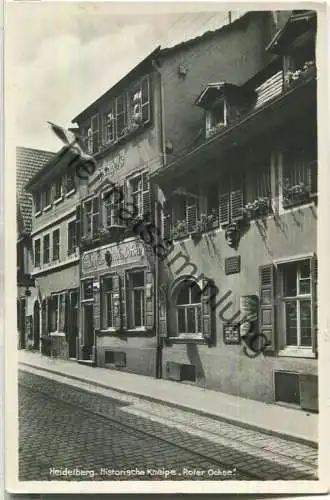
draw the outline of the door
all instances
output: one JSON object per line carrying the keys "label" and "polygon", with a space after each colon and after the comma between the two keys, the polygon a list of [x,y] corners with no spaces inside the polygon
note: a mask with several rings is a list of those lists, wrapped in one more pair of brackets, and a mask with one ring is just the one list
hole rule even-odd
{"label": "door", "polygon": [[73,291],[75,292],[70,292],[69,299],[69,325],[68,332],[69,336],[68,340],[69,356],[71,358],[77,358],[77,348],[78,326],[78,291]]}
{"label": "door", "polygon": [[92,303],[90,304],[84,304],[83,309],[84,307],[84,345],[87,346],[93,346],[94,344],[94,330],[93,309],[93,305]]}
{"label": "door", "polygon": [[33,327],[34,347],[35,349],[39,349],[40,343],[40,305],[38,301],[35,301],[34,305],[33,316]]}

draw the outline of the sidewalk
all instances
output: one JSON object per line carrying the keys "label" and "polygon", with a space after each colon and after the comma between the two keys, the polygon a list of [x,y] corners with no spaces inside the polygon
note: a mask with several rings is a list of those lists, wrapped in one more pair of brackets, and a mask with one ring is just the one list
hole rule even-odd
{"label": "sidewalk", "polygon": [[23,370],[25,365],[44,370],[70,378],[127,393],[147,399],[171,405],[231,422],[243,427],[255,429],[297,441],[315,445],[318,441],[318,415],[273,404],[268,404],[190,385],[177,383],[172,381],[101,368],[84,366],[74,362],[58,359],[54,360],[39,354],[21,350],[18,356],[20,366]]}

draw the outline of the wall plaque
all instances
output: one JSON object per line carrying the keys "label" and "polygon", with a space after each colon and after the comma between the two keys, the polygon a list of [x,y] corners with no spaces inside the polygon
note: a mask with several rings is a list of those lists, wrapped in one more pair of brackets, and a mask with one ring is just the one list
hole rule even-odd
{"label": "wall plaque", "polygon": [[240,330],[240,324],[238,323],[224,323],[223,326],[223,340],[225,344],[230,345],[234,345],[239,344],[241,343]]}
{"label": "wall plaque", "polygon": [[241,260],[240,256],[232,256],[234,257],[229,257],[225,259],[225,274],[228,275],[238,273],[240,273],[241,269]]}

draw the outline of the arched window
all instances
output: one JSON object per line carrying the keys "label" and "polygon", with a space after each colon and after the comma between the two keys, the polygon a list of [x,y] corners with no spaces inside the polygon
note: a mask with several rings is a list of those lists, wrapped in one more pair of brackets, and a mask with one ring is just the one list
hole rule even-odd
{"label": "arched window", "polygon": [[198,284],[193,280],[188,279],[181,282],[178,286],[175,300],[176,310],[177,326],[179,335],[182,334],[202,334],[201,313],[201,290]]}

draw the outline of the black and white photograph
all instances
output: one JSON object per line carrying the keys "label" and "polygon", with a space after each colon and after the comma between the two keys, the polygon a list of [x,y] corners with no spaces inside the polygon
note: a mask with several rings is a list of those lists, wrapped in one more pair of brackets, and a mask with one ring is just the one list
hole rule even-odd
{"label": "black and white photograph", "polygon": [[321,489],[319,461],[321,399],[320,381],[319,232],[320,98],[323,11],[318,3],[310,11],[302,5],[261,5],[259,10],[219,4],[141,3],[17,2],[6,4],[6,54],[9,139],[13,153],[6,165],[5,202],[11,201],[11,258],[13,298],[5,313],[11,316],[10,331],[6,327],[6,395],[7,425],[14,437],[6,442],[12,464],[6,483],[11,492],[128,492],[133,483],[137,491],[215,491],[261,491],[269,485],[270,490],[315,492]]}

